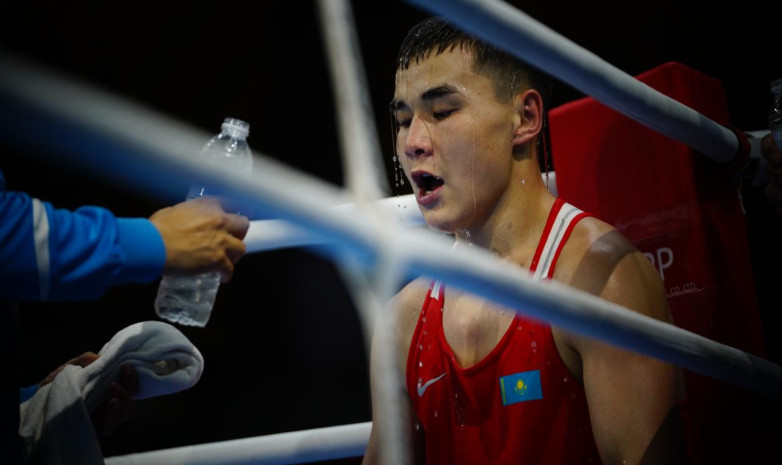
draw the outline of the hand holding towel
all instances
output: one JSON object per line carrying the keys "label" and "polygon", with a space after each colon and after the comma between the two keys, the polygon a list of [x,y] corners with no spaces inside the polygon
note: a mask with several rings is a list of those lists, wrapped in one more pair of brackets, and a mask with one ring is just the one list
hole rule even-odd
{"label": "hand holding towel", "polygon": [[192,387],[199,380],[203,370],[203,357],[195,346],[174,326],[160,321],[146,321],[134,324],[120,331],[100,349],[98,359],[84,368],[69,364],[56,376],[53,382],[40,388],[33,397],[20,406],[20,433],[25,440],[29,464],[65,465],[78,464],[104,464],[98,440],[89,416],[107,397],[110,383],[118,378],[120,367],[128,363],[137,371],[139,388],[132,398],[142,399],[175,393]]}

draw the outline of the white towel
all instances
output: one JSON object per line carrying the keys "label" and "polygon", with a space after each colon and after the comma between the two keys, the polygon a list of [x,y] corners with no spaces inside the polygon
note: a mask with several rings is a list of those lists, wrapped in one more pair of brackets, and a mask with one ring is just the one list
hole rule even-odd
{"label": "white towel", "polygon": [[109,384],[118,379],[119,368],[125,364],[133,365],[138,375],[138,390],[133,399],[142,399],[175,393],[192,387],[199,380],[203,370],[203,357],[196,347],[174,326],[160,321],[146,321],[131,325],[117,333],[99,352],[100,357],[85,368],[74,365],[67,365],[51,383],[40,388],[34,396],[20,406],[20,435],[25,439],[28,465],[59,465],[104,464],[97,436],[92,426],[90,415],[106,397]]}

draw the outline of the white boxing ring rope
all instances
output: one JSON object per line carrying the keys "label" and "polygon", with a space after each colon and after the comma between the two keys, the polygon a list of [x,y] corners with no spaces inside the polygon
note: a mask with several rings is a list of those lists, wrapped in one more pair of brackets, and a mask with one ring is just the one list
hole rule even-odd
{"label": "white boxing ring rope", "polygon": [[267,465],[296,464],[363,456],[371,429],[371,421],[352,424],[275,434],[153,451],[105,458],[105,465],[193,465],[197,464],[210,465]]}
{"label": "white boxing ring rope", "polygon": [[[288,221],[272,219],[270,220],[254,220],[250,222],[250,226],[244,240],[246,247],[247,253],[255,253],[272,250],[323,244],[327,243],[326,239],[319,235],[303,229]],[[376,208],[382,210],[384,215],[391,219],[392,226],[400,228],[423,227],[425,223],[413,194],[381,199],[374,204]],[[354,203],[332,207],[336,209],[343,209],[350,214],[359,214]]]}
{"label": "white boxing ring rope", "polygon": [[735,158],[739,147],[738,139],[734,132],[641,82],[564,37],[510,5],[500,0],[406,0],[406,2],[448,18],[463,29],[516,55],[522,59],[636,121],[660,133],[685,144],[718,163],[727,163]]}
{"label": "white boxing ring rope", "polygon": [[[279,218],[306,232],[299,244],[325,244],[315,249],[338,261],[348,255],[368,271],[376,265],[382,248],[395,252],[408,277],[427,274],[508,307],[524,308],[524,314],[681,366],[687,369],[757,391],[776,399],[782,395],[782,369],[778,365],[681,329],[652,319],[554,282],[535,282],[517,268],[484,251],[453,251],[449,239],[422,229],[401,227],[393,231],[393,242],[384,234],[378,234],[375,218],[357,214],[349,208],[338,208],[356,200],[339,189],[297,172],[256,153],[256,169],[251,178],[237,178],[222,167],[212,167],[188,154],[198,151],[208,135],[110,95],[55,77],[0,53],[0,107],[13,110],[0,112],[0,130],[10,139],[31,145],[23,128],[25,123],[48,124],[49,152],[74,156],[67,162],[91,168],[96,175],[109,177],[177,202],[181,193],[172,191],[173,179],[185,182],[195,176],[209,180],[272,218]],[[239,462],[225,449],[220,463],[263,463],[263,449]],[[184,450],[167,463],[206,463],[193,456],[182,462]],[[212,446],[216,452],[222,443],[187,447],[205,451]],[[718,142],[707,146],[730,147],[729,141],[717,136]],[[145,457],[158,464],[163,450]],[[264,250],[259,244],[248,244],[248,249]],[[295,434],[290,447],[301,438]],[[108,162],[105,153],[115,154]]]}

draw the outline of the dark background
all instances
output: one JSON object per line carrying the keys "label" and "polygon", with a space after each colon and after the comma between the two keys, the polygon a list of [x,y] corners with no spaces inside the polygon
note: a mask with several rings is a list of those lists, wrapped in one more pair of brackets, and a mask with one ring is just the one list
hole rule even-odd
{"label": "dark background", "polygon": [[[0,45],[108,91],[133,100],[205,131],[217,132],[225,115],[249,121],[252,149],[339,186],[343,182],[334,106],[315,1],[249,2],[34,2],[0,0]],[[357,311],[332,263],[305,250],[284,250],[248,255],[239,262],[234,279],[221,288],[212,318],[206,328],[180,328],[205,356],[205,372],[194,388],[171,396],[137,402],[135,417],[102,443],[107,456],[193,444],[368,421],[370,417],[366,352]],[[743,1],[716,8],[712,3],[663,1],[648,4],[622,1],[596,2],[554,1],[531,4],[516,2],[526,13],[632,76],[668,61],[678,61],[723,81],[733,125],[744,130],[765,129],[770,80],[782,76],[780,2]],[[22,383],[33,384],[70,357],[87,350],[96,351],[118,331],[137,321],[156,318],[152,305],[158,287],[156,283],[115,287],[95,302],[22,304]],[[166,204],[142,192],[134,192],[93,177],[88,171],[72,172],[43,161],[33,149],[11,146],[0,139],[0,164],[10,189],[22,190],[67,209],[86,204],[106,206],[120,216],[147,216]],[[352,1],[352,5],[389,181],[393,185],[387,104],[392,95],[395,52],[407,28],[428,14],[400,1]],[[770,358],[779,360],[778,301],[772,291],[779,280],[779,219],[771,215],[759,190],[744,186],[747,221]],[[579,92],[558,83],[552,107],[582,96]]]}

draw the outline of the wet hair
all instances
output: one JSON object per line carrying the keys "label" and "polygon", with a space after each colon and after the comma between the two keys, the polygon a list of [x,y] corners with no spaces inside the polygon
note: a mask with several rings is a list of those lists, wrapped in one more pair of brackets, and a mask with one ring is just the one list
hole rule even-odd
{"label": "wet hair", "polygon": [[501,102],[507,102],[525,88],[536,88],[543,98],[544,104],[548,102],[549,84],[545,74],[511,54],[457,28],[442,17],[430,17],[418,23],[409,30],[400,47],[397,57],[397,70],[407,70],[410,65],[439,54],[459,48],[474,52],[473,69],[476,73],[487,77],[492,81],[496,98]]}

